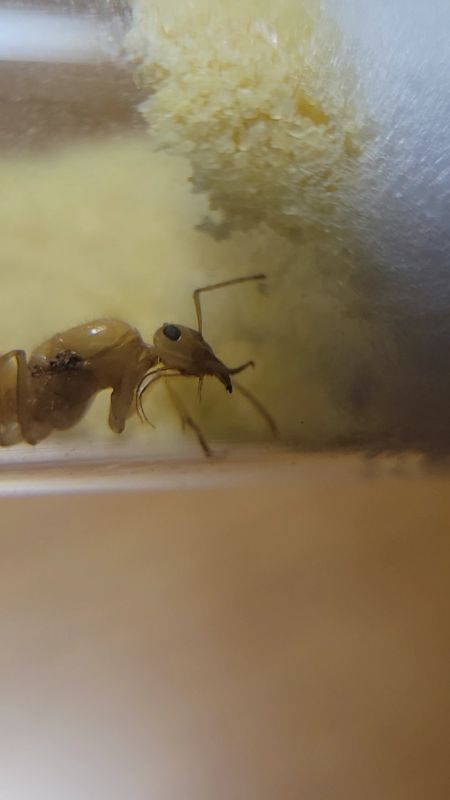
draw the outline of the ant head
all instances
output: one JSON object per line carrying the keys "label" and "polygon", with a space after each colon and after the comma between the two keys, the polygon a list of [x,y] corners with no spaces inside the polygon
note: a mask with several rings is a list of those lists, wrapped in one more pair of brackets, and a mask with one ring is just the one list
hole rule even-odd
{"label": "ant head", "polygon": [[153,343],[159,360],[169,369],[178,370],[181,374],[201,377],[208,375],[214,375],[224,384],[228,392],[232,392],[232,387],[228,369],[215,355],[212,349],[205,341],[199,332],[188,327],[171,323],[166,323],[157,330],[153,338]]}

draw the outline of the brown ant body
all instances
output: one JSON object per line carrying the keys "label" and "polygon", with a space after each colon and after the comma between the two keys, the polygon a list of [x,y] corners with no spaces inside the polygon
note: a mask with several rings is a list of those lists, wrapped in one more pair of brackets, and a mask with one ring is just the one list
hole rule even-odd
{"label": "brown ant body", "polygon": [[[155,332],[152,344],[146,344],[137,330],[123,321],[112,319],[99,319],[57,334],[33,351],[28,361],[24,350],[13,350],[0,357],[0,445],[6,446],[22,441],[35,445],[55,430],[66,430],[79,423],[98,391],[112,389],[108,424],[115,433],[122,433],[127,419],[136,408],[141,418],[146,418],[142,405],[142,396],[148,388],[160,379],[181,376],[198,378],[200,391],[204,376],[215,376],[229,392],[233,391],[231,377],[254,363],[250,361],[235,368],[228,368],[217,357],[202,335],[200,293],[248,281],[264,279],[265,275],[255,275],[218,283],[198,289],[193,294],[198,324],[197,330],[184,326],[166,323]],[[182,406],[171,388],[166,384],[183,422],[195,431],[205,453],[210,456],[210,451],[198,427]],[[245,388],[235,383],[236,388],[250,401],[275,433],[276,427],[268,412]]]}

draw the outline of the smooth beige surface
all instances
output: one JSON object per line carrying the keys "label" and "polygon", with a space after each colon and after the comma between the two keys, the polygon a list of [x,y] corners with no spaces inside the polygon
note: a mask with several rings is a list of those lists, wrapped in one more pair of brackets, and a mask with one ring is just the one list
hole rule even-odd
{"label": "smooth beige surface", "polygon": [[0,797],[6,800],[142,800],[156,799],[335,800],[445,800],[450,792],[448,657],[450,550],[449,534],[450,500],[446,477],[359,477],[315,469],[308,480],[293,461],[292,470],[271,489],[255,467],[252,486],[94,495],[70,494],[1,500],[0,571],[0,683],[2,690],[0,725]]}

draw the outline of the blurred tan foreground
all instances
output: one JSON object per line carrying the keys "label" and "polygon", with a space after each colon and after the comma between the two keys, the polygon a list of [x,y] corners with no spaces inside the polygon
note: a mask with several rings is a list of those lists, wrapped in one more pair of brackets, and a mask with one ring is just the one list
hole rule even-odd
{"label": "blurred tan foreground", "polygon": [[238,800],[336,800],[436,800],[450,797],[449,729],[450,501],[447,478],[391,475],[336,478],[336,471],[316,471],[307,481],[294,461],[281,482],[260,481],[257,468],[248,486],[131,493],[82,494],[1,499],[0,572],[1,645],[0,796],[4,800]]}

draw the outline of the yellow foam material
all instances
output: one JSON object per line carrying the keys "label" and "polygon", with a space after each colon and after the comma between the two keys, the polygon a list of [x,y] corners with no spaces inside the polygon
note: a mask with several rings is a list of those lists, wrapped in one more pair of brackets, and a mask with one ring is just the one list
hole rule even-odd
{"label": "yellow foam material", "polygon": [[134,7],[134,27],[128,39],[128,48],[137,62],[139,81],[151,95],[142,105],[154,147],[188,157],[192,166],[193,190],[208,192],[211,209],[219,212],[215,219],[217,233],[246,229],[263,222],[275,231],[301,237],[321,237],[332,229],[334,213],[339,212],[340,198],[357,178],[359,154],[368,135],[362,99],[357,97],[352,75],[340,44],[339,34],[314,0],[227,0],[221,3],[210,0],[136,0]]}

